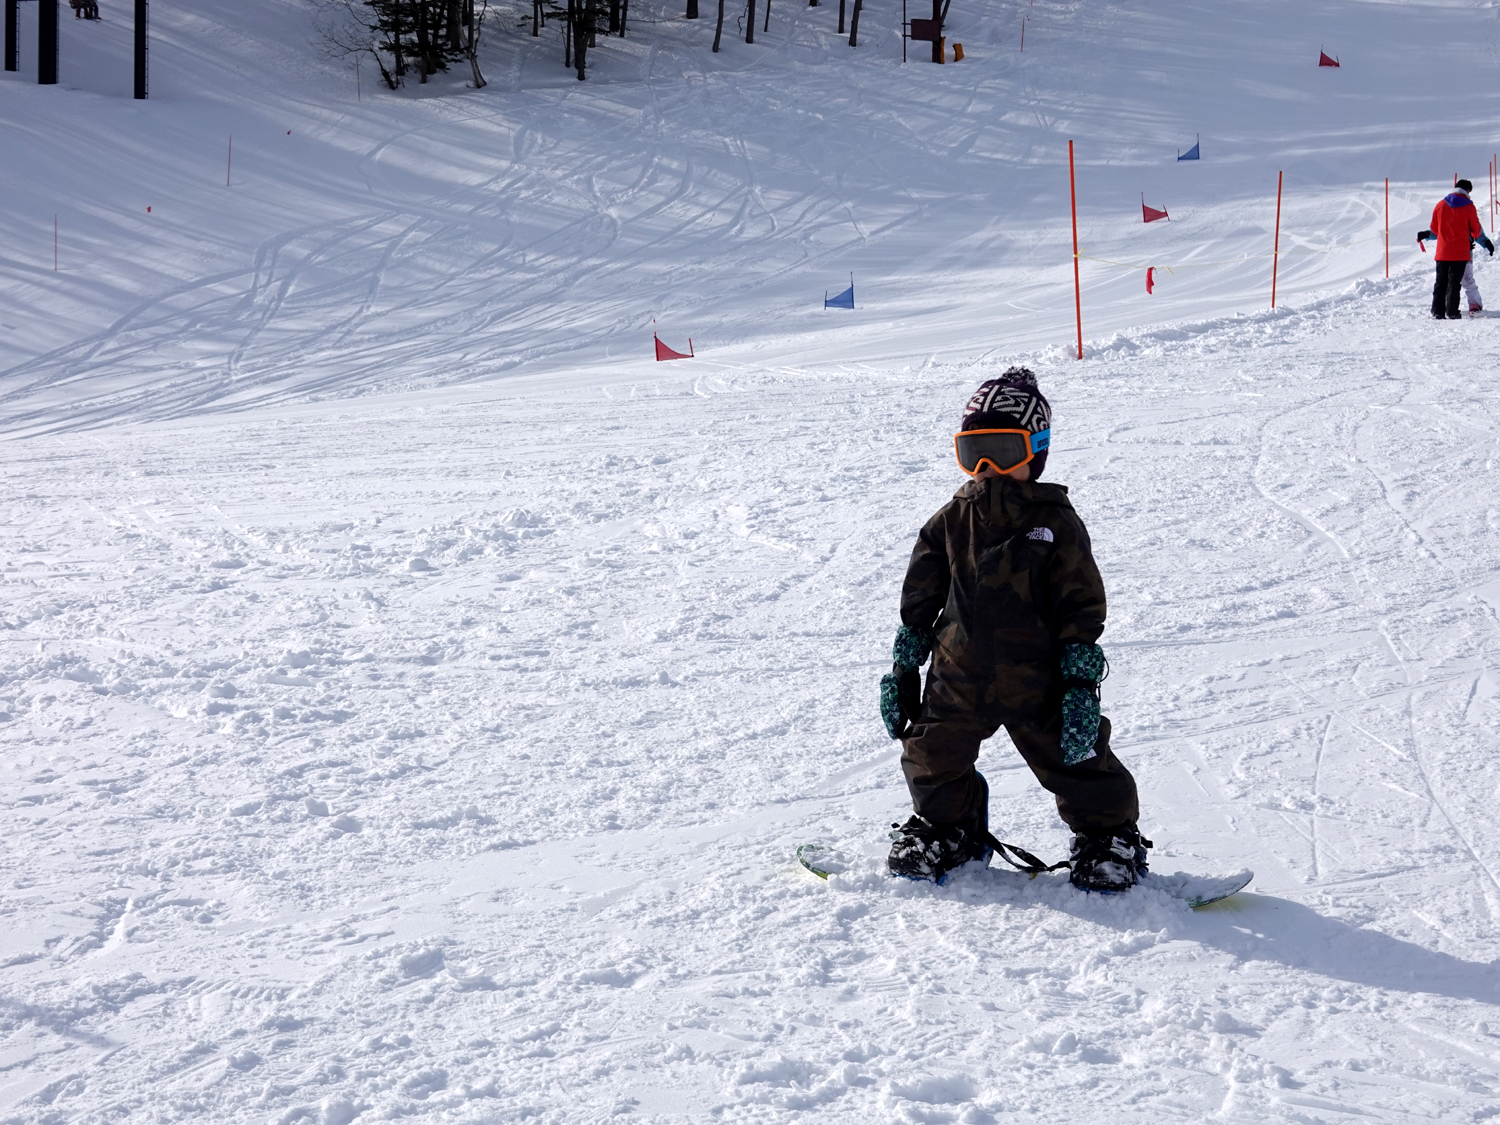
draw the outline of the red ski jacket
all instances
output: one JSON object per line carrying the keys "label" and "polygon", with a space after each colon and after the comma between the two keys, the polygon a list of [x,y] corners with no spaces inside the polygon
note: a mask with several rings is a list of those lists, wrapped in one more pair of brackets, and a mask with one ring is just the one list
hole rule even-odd
{"label": "red ski jacket", "polygon": [[1431,228],[1437,239],[1435,259],[1439,261],[1467,261],[1471,259],[1471,242],[1484,235],[1476,209],[1466,192],[1454,191],[1437,204],[1432,215]]}

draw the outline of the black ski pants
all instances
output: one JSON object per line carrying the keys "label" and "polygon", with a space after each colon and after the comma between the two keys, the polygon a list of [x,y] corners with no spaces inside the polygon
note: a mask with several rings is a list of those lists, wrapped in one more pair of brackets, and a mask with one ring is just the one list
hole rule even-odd
{"label": "black ski pants", "polygon": [[1469,263],[1466,259],[1458,261],[1436,261],[1436,279],[1433,292],[1432,315],[1438,318],[1456,319],[1461,317],[1459,306],[1463,275]]}
{"label": "black ski pants", "polygon": [[[1059,731],[1024,726],[1006,726],[1009,737],[1042,786],[1054,795],[1061,819],[1074,831],[1110,828],[1137,821],[1140,812],[1134,777],[1110,749],[1110,721],[1102,717],[1095,756],[1073,766],[1064,765]],[[902,765],[916,813],[935,823],[952,823],[970,819],[977,814],[985,792],[975,770],[981,743],[996,733],[1000,724],[977,721],[974,716],[934,714],[925,706],[920,720],[903,741]]]}

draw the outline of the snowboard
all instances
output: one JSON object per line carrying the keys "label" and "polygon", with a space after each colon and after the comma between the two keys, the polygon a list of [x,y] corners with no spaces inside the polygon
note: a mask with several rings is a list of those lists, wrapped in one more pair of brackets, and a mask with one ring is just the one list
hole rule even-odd
{"label": "snowboard", "polygon": [[[1185,902],[1195,909],[1221,901],[1244,889],[1253,880],[1253,871],[1242,870],[1232,874],[1220,876],[1202,876],[1179,872],[1168,876],[1149,871],[1138,885],[1162,891]],[[826,880],[830,875],[843,874],[855,865],[836,849],[825,845],[808,843],[797,846],[796,856],[801,866],[814,875]]]}

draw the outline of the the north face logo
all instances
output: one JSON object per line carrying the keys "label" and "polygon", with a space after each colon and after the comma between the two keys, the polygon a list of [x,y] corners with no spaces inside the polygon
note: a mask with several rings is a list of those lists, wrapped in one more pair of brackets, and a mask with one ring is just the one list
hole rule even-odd
{"label": "the north face logo", "polygon": [[1027,535],[1027,539],[1048,542],[1055,542],[1052,530],[1045,527],[1035,527]]}

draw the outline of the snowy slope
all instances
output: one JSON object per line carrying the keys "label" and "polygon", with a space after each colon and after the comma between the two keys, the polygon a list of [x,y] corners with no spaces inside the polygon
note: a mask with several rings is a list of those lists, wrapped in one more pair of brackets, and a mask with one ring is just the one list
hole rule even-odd
{"label": "snowy slope", "polygon": [[[1065,140],[1077,139],[1082,242],[1090,256],[1148,266],[1235,262],[1165,274],[1148,298],[1142,272],[1087,262],[1086,332],[1099,338],[1135,324],[1267,307],[1276,173],[1285,169],[1283,298],[1381,274],[1382,179],[1392,178],[1395,266],[1421,261],[1411,238],[1456,170],[1482,183],[1497,114],[1495,8],[1318,2],[1109,6],[984,0],[954,8],[952,33],[969,51],[961,65],[900,64],[895,7],[872,7],[857,51],[834,34],[831,8],[776,7],[771,32],[710,55],[711,22],[676,19],[676,4],[638,4],[639,35],[602,45],[589,83],[562,69],[558,40],[492,32],[488,89],[465,92],[459,80],[356,102],[350,72],[317,64],[308,6],[287,0],[156,11],[152,102],[123,100],[129,21],[116,2],[99,28],[66,19],[62,78],[100,94],[35,87],[24,72],[5,81],[1,286],[6,429],[166,417],[270,401],[516,376],[634,379],[647,375],[651,319],[680,346],[691,335],[718,369],[794,368],[1033,348],[1071,340]],[[814,300],[854,271],[865,315],[838,320]],[[1141,192],[1173,222],[1139,223]],[[1339,70],[1314,67],[1319,41],[1343,59]],[[1205,160],[1195,165],[1174,160],[1201,133]],[[236,138],[235,186],[223,186],[229,135]],[[1442,42],[1443,83],[1428,52],[1411,45]],[[1021,15],[1030,16],[1026,54],[1015,51]],[[52,218],[59,222],[59,273],[52,273]]]}
{"label": "snowy slope", "polygon": [[[0,892],[0,1121],[831,1121],[1473,1121],[1500,1114],[1500,848],[1492,833],[1500,643],[1493,323],[1432,324],[1412,230],[1457,169],[1482,179],[1496,10],[1361,4],[1035,8],[1024,58],[1009,53],[1014,5],[960,14],[961,66],[898,65],[899,42],[867,11],[868,51],[837,42],[829,7],[774,9],[772,32],[708,55],[709,22],[662,21],[602,50],[588,85],[562,71],[552,41],[494,39],[483,93],[452,85],[357,103],[316,59],[291,5],[157,10],[152,103],[121,101],[103,62],[122,57],[124,22],[105,23],[98,64],[51,90],[0,82],[7,142],[1,318],[0,761],[7,841]],[[1251,891],[1199,914],[1145,891],[1106,899],[995,869],[931,888],[878,877],[883,825],[904,815],[905,787],[873,707],[912,533],[958,484],[947,438],[971,386],[1018,356],[1037,365],[1058,417],[1049,475],[1072,486],[1110,589],[1108,713],[1142,788],[1157,871],[1257,870]],[[1264,252],[1275,167],[1288,168],[1287,239],[1314,252],[1283,261],[1284,310],[1265,310],[1265,260],[1168,275],[1150,299],[1138,274],[1086,264],[1089,359],[1071,361],[1062,141],[1081,144],[1085,243],[1098,258],[1222,261]],[[1053,858],[1065,844],[1055,813],[1006,745],[983,755],[999,834]],[[14,249],[42,238],[54,206],[94,224],[56,276]],[[807,839],[835,841],[864,857],[854,874],[819,883],[790,860]],[[1383,281],[1371,184],[1390,171],[1402,237]],[[812,300],[852,268],[868,279],[855,314],[824,313]],[[693,334],[701,359],[647,368],[652,314],[674,344]],[[244,181],[215,187],[218,136],[234,129]],[[1429,41],[1447,43],[1458,99],[1435,93]],[[1197,131],[1211,159],[1192,169],[1170,159]],[[1317,38],[1343,58],[1341,73],[1305,66]],[[1174,223],[1136,226],[1139,191]]]}

